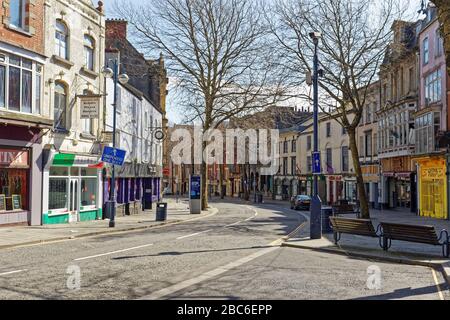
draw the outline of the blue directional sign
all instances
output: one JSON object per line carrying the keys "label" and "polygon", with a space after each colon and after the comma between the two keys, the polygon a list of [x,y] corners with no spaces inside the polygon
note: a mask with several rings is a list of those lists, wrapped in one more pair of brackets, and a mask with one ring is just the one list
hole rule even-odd
{"label": "blue directional sign", "polygon": [[321,164],[321,156],[320,152],[316,152],[314,153],[313,154],[313,159],[312,157],[313,164],[312,162],[313,170],[313,174],[320,174],[322,173]]}
{"label": "blue directional sign", "polygon": [[123,166],[123,165],[125,161],[126,151],[120,149],[108,147],[105,147],[103,151],[102,160],[103,162],[118,166]]}

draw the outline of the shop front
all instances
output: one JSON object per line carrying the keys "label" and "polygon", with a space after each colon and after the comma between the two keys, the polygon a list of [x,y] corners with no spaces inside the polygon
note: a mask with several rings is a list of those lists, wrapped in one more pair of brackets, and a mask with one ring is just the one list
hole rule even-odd
{"label": "shop front", "polygon": [[40,143],[39,137],[41,130],[39,129],[9,125],[0,127],[0,225],[10,225],[21,224],[35,226],[41,225],[42,181],[42,146]]}
{"label": "shop front", "polygon": [[328,175],[330,176],[326,176],[327,186],[327,203],[331,205],[335,204],[336,203],[344,197],[344,190],[343,177],[339,175]]}
{"label": "shop front", "polygon": [[47,164],[44,168],[43,195],[48,195],[43,197],[43,224],[60,224],[94,220],[102,218],[102,188],[101,184],[103,163],[99,162],[99,158],[86,155],[82,155],[55,153],[50,152]]}
{"label": "shop front", "polygon": [[30,197],[30,149],[26,148],[0,148],[0,224],[19,223],[28,223],[28,213],[30,210],[29,195]]}
{"label": "shop front", "polygon": [[417,159],[418,169],[418,184],[419,196],[419,215],[423,217],[428,217],[438,219],[449,219],[448,209],[447,188],[447,176],[446,159],[443,157],[435,157],[437,158]]}
{"label": "shop front", "polygon": [[377,164],[375,165],[366,165],[362,166],[362,170],[366,193],[371,207],[375,209],[380,209],[379,198],[379,184],[380,180],[379,169],[379,165]]}
{"label": "shop front", "polygon": [[299,187],[300,191],[300,195],[305,195],[312,196],[313,184],[313,176],[300,176],[299,181],[300,186]]}
{"label": "shop front", "polygon": [[[116,214],[120,216],[138,214],[143,211],[153,209],[153,204],[161,200],[161,189],[162,177],[157,175],[157,169],[153,166],[147,164],[127,163],[120,168],[116,168],[116,193],[117,209]],[[111,166],[104,169],[103,193],[104,205],[110,197],[111,185]]]}

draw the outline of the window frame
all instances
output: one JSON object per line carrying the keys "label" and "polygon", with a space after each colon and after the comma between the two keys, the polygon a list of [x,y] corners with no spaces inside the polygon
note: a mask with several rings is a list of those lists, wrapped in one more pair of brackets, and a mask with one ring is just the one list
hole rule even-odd
{"label": "window frame", "polygon": [[[55,34],[54,38],[55,42],[54,54],[60,58],[68,61],[70,58],[70,44],[69,46],[70,38],[70,30],[66,22],[61,19],[56,19],[55,28]],[[64,41],[63,43],[65,44],[64,51],[64,56],[61,55],[61,51],[62,47],[61,45],[62,41],[59,36],[63,35],[64,37]],[[60,24],[64,29],[64,33],[61,32],[58,28],[58,24]]]}
{"label": "window frame", "polygon": [[[85,34],[83,40],[83,46],[85,63],[85,67],[87,70],[94,71],[96,63],[95,58],[96,42],[94,38],[90,35],[89,34]],[[88,56],[87,57],[88,53],[90,55],[91,61],[89,61]],[[86,40],[90,41],[90,44],[87,43]],[[90,67],[89,63],[93,64]]]}
{"label": "window frame", "polygon": [[427,36],[423,41],[423,47],[422,45],[423,53],[423,65],[427,65],[429,63],[430,53],[429,39]]}
{"label": "window frame", "polygon": [[[4,52],[0,52],[0,56],[4,58],[0,60],[0,64],[4,69],[4,77],[3,81],[4,91],[4,105],[0,106],[0,110],[4,110],[11,112],[32,115],[41,115],[42,108],[43,86],[42,80],[43,78],[43,66],[38,62],[31,59],[30,58],[15,54],[11,54]],[[18,102],[18,109],[14,109],[10,107],[10,72],[12,68],[19,69],[18,82],[18,89],[14,90],[15,94],[18,94],[19,101]],[[24,72],[30,73],[31,76],[29,88],[30,102],[30,111],[24,111],[23,101],[24,99]],[[40,101],[40,105],[38,109],[36,105],[37,100],[36,99],[37,95],[36,84],[38,76],[40,79],[39,93]],[[18,64],[11,63],[11,59],[17,59]]]}
{"label": "window frame", "polygon": [[[69,92],[67,84],[61,81],[56,81],[55,84],[54,91],[54,95],[53,100],[54,98],[53,107],[53,115],[54,129],[58,131],[67,131],[67,116],[68,96],[68,92]],[[56,123],[57,120],[55,116],[56,106],[56,102],[57,86],[61,85],[62,89],[63,87],[65,100],[64,107],[65,110],[62,110],[61,114],[64,114],[64,117],[60,119],[62,120],[57,122]],[[62,122],[63,126],[58,125]],[[60,99],[57,101],[61,101]],[[60,94],[62,93],[57,93]]]}
{"label": "window frame", "polygon": [[16,0],[20,2],[19,6],[20,12],[20,25],[17,25],[12,22],[13,21],[12,16],[11,4],[14,0],[10,0],[9,7],[9,26],[18,29],[27,31],[28,30],[26,22],[26,6],[28,1],[26,0]]}

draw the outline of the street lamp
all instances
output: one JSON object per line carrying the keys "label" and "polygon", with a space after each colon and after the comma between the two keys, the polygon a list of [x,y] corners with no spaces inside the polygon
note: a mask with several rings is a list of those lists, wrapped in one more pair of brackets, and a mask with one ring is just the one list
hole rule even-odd
{"label": "street lamp", "polygon": [[313,190],[313,195],[311,207],[310,234],[311,240],[316,239],[322,239],[322,223],[321,219],[322,203],[319,196],[318,185],[318,180],[321,173],[320,164],[319,141],[318,132],[319,134],[318,119],[319,110],[318,93],[319,70],[318,51],[318,47],[319,41],[322,36],[320,32],[313,32],[309,34],[314,44],[313,88],[314,92],[313,124],[314,128],[314,148],[312,160],[313,162],[313,173],[314,177]]}
{"label": "street lamp", "polygon": [[[105,78],[109,79],[113,78],[114,82],[114,88],[113,111],[113,148],[116,149],[116,122],[117,100],[118,84],[119,82],[123,85],[129,82],[129,77],[125,74],[119,74],[119,63],[117,58],[110,60],[113,68],[105,67],[102,72]],[[110,198],[108,202],[108,208],[110,208],[110,219],[109,228],[115,228],[116,203],[115,180],[115,164],[112,167],[112,172],[110,194]]]}

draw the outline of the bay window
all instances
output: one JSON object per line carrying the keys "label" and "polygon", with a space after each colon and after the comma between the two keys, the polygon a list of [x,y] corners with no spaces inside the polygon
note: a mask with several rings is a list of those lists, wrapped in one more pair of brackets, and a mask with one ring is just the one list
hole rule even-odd
{"label": "bay window", "polygon": [[439,111],[434,113],[429,113],[416,118],[415,122],[416,134],[416,154],[423,154],[428,153],[436,151],[435,140],[436,135],[440,129],[440,115]]}
{"label": "bay window", "polygon": [[6,109],[10,111],[41,114],[41,103],[42,89],[41,83],[42,65],[34,62],[28,59],[13,55],[8,55],[0,53],[0,108]]}
{"label": "bay window", "polygon": [[427,105],[433,103],[440,101],[441,101],[442,97],[442,74],[441,69],[439,69],[434,72],[428,75],[425,80],[425,93],[426,103]]}

